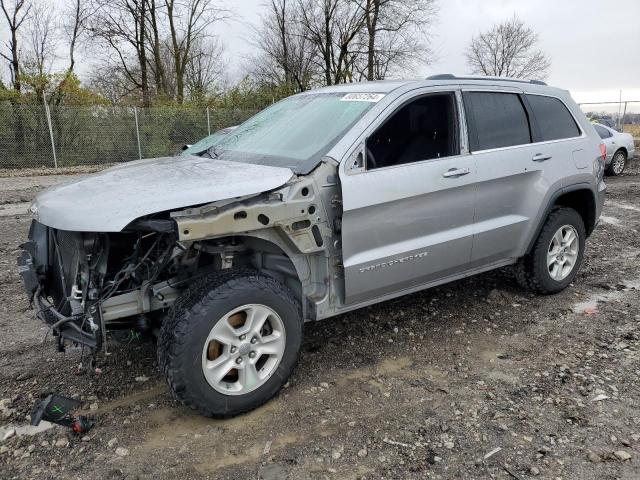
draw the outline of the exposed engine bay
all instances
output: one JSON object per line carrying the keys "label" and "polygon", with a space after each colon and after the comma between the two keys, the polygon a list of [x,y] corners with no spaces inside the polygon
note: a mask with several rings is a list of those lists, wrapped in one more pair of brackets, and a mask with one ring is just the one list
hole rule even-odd
{"label": "exposed engine bay", "polygon": [[[71,232],[46,226],[34,219],[18,263],[27,292],[39,318],[49,325],[62,351],[70,343],[84,346],[96,352],[105,348],[108,332],[129,331],[156,333],[174,303],[184,289],[214,272],[234,267],[247,267],[267,273],[291,288],[302,301],[307,318],[318,318],[315,303],[335,302],[338,298],[330,293],[329,272],[339,269],[338,243],[330,241],[335,231],[339,231],[340,205],[337,186],[332,180],[333,165],[323,164],[312,178],[292,182],[279,190],[254,196],[150,215],[134,220],[120,232]],[[324,182],[315,182],[321,173]]]}

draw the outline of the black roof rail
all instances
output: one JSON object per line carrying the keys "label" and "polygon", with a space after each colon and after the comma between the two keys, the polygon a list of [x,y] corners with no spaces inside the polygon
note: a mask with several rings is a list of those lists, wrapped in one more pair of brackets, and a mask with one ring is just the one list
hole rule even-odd
{"label": "black roof rail", "polygon": [[451,74],[435,74],[437,75],[432,75],[426,78],[428,80],[481,80],[490,81],[494,80],[511,82],[522,83],[527,83],[546,86],[547,84],[540,80],[527,80],[511,78],[494,77],[472,76],[465,76],[459,77],[455,75]]}

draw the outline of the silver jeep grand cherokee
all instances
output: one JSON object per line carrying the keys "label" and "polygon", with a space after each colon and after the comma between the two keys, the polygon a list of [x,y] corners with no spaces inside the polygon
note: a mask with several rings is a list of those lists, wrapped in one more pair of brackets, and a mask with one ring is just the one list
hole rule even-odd
{"label": "silver jeep grand cherokee", "polygon": [[255,115],[201,155],[134,161],[41,193],[31,208],[34,220],[19,263],[29,298],[57,336],[61,350],[69,343],[87,346],[95,352],[106,347],[109,335],[120,328],[158,331],[158,360],[177,399],[207,416],[224,417],[252,410],[276,395],[296,365],[305,321],[318,320],[513,263],[519,282],[542,295],[561,291],[574,280],[583,258],[585,242],[596,226],[605,197],[603,150],[600,138],[567,92],[538,82],[439,75],[423,81],[399,81],[338,85],[292,96]]}

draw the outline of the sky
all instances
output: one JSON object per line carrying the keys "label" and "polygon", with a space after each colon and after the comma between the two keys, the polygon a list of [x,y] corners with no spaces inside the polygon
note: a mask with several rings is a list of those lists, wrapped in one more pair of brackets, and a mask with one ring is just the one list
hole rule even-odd
{"label": "sky", "polygon": [[[575,100],[579,102],[617,101],[621,89],[623,100],[640,100],[640,0],[437,0],[439,7],[438,17],[432,28],[434,57],[429,65],[416,72],[416,76],[426,76],[437,73],[450,73],[462,75],[468,72],[464,52],[472,36],[490,28],[496,23],[506,20],[515,14],[539,35],[539,46],[550,58],[552,63],[546,83],[570,90]],[[240,76],[243,59],[252,53],[251,36],[251,25],[259,22],[265,0],[225,0],[234,12],[234,19],[215,26],[215,32],[225,44],[230,79]],[[80,62],[89,65],[92,58],[81,54]],[[8,38],[5,26],[0,29],[1,38]],[[636,110],[640,110],[640,104],[636,104]],[[66,0],[57,0],[58,5]],[[84,68],[78,69],[81,76]],[[61,57],[66,50],[61,49]]]}
{"label": "sky", "polygon": [[[640,0],[439,0],[439,14],[433,29],[433,47],[435,58],[433,62],[416,73],[420,76],[442,73],[464,74],[468,72],[464,52],[472,36],[490,28],[495,24],[510,18],[515,14],[539,35],[539,47],[551,58],[552,64],[546,83],[570,90],[574,99],[579,102],[617,101],[622,90],[623,100],[640,100]],[[240,19],[218,27],[220,34],[227,46],[227,54],[232,69],[238,64],[237,59],[250,53],[252,48],[249,39],[251,31],[247,24],[258,23],[264,0],[236,0],[234,8]]]}

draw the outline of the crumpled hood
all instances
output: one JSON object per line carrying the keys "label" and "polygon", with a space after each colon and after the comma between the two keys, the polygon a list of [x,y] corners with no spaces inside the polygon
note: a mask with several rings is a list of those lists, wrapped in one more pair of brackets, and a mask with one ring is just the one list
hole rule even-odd
{"label": "crumpled hood", "polygon": [[31,210],[35,218],[42,224],[61,230],[95,232],[118,232],[136,218],[155,213],[223,200],[252,195],[280,187],[293,177],[291,169],[217,160],[195,156],[181,156],[142,160],[120,165],[73,182],[48,189],[37,196]]}

